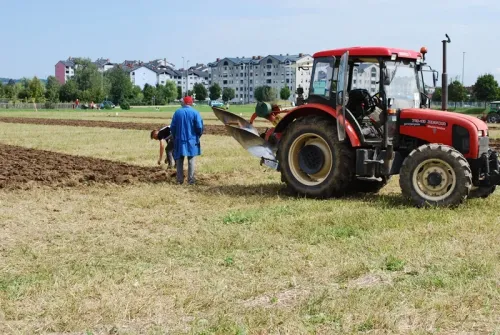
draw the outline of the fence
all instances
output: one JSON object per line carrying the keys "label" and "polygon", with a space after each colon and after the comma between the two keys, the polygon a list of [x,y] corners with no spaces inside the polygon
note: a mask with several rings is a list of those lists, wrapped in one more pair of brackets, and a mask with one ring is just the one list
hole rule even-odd
{"label": "fence", "polygon": [[[459,108],[486,108],[490,105],[489,104],[484,102],[458,102],[448,101],[448,108]],[[438,102],[432,102],[431,105],[433,107],[441,107],[441,103],[440,101]]]}
{"label": "fence", "polygon": [[[24,109],[35,110],[35,104],[31,103],[17,102],[16,103],[12,102],[0,102],[0,110],[9,109]],[[61,109],[72,109],[74,104],[72,103],[36,103],[36,108],[36,109],[40,110]]]}

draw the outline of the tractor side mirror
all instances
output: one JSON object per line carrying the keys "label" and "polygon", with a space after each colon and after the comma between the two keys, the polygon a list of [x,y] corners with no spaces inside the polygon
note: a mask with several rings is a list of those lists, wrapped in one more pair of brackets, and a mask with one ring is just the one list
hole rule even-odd
{"label": "tractor side mirror", "polygon": [[385,66],[383,70],[384,80],[383,78],[384,82],[385,87],[386,86],[390,85],[391,81],[390,74],[390,72]]}
{"label": "tractor side mirror", "polygon": [[433,82],[435,88],[438,80],[438,72],[434,70],[433,73]]}

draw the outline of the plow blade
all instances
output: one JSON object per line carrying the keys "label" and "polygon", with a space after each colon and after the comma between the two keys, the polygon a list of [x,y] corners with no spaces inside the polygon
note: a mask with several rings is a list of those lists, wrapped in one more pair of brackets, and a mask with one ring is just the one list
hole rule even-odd
{"label": "plow blade", "polygon": [[273,169],[278,169],[278,162],[275,155],[276,148],[260,136],[258,130],[250,123],[241,117],[220,108],[212,107],[212,109],[219,120],[223,122],[228,133],[245,149],[252,155],[261,159],[261,165],[265,165]]}
{"label": "plow blade", "polygon": [[234,138],[239,142],[242,147],[246,149],[249,153],[256,157],[271,160],[276,160],[273,147],[261,137],[241,128],[237,128],[232,126],[226,125],[226,129],[231,135]]}
{"label": "plow blade", "polygon": [[216,107],[212,107],[212,109],[217,118],[227,126],[232,126],[240,129],[244,129],[244,130],[259,136],[258,130],[249,122],[243,118],[237,115],[222,109]]}

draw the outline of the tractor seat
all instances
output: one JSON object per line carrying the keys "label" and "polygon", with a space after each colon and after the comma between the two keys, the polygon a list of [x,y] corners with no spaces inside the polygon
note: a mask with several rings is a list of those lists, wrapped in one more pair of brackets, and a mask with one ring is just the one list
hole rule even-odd
{"label": "tractor seat", "polygon": [[370,104],[370,95],[367,89],[354,89],[349,92],[349,98],[347,106],[346,106],[357,119],[363,119],[366,110]]}

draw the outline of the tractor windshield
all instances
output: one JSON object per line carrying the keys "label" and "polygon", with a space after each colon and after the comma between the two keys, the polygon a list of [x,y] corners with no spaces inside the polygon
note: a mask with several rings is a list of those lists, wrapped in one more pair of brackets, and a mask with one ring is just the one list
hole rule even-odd
{"label": "tractor windshield", "polygon": [[[396,61],[387,61],[384,64],[387,69],[384,76],[386,78],[384,88],[388,98],[394,98],[393,108],[411,108],[420,106],[420,96],[418,79],[415,62],[402,60]],[[351,89],[360,89],[365,90],[372,96],[379,92],[380,72],[380,66],[378,62],[373,61],[367,62],[354,63],[351,85]]]}
{"label": "tractor windshield", "polygon": [[384,86],[387,98],[393,98],[394,102],[392,107],[397,109],[412,108],[420,108],[420,93],[418,81],[418,76],[415,62],[404,60],[400,60],[398,61],[389,61],[385,63],[387,70],[387,77]]}

